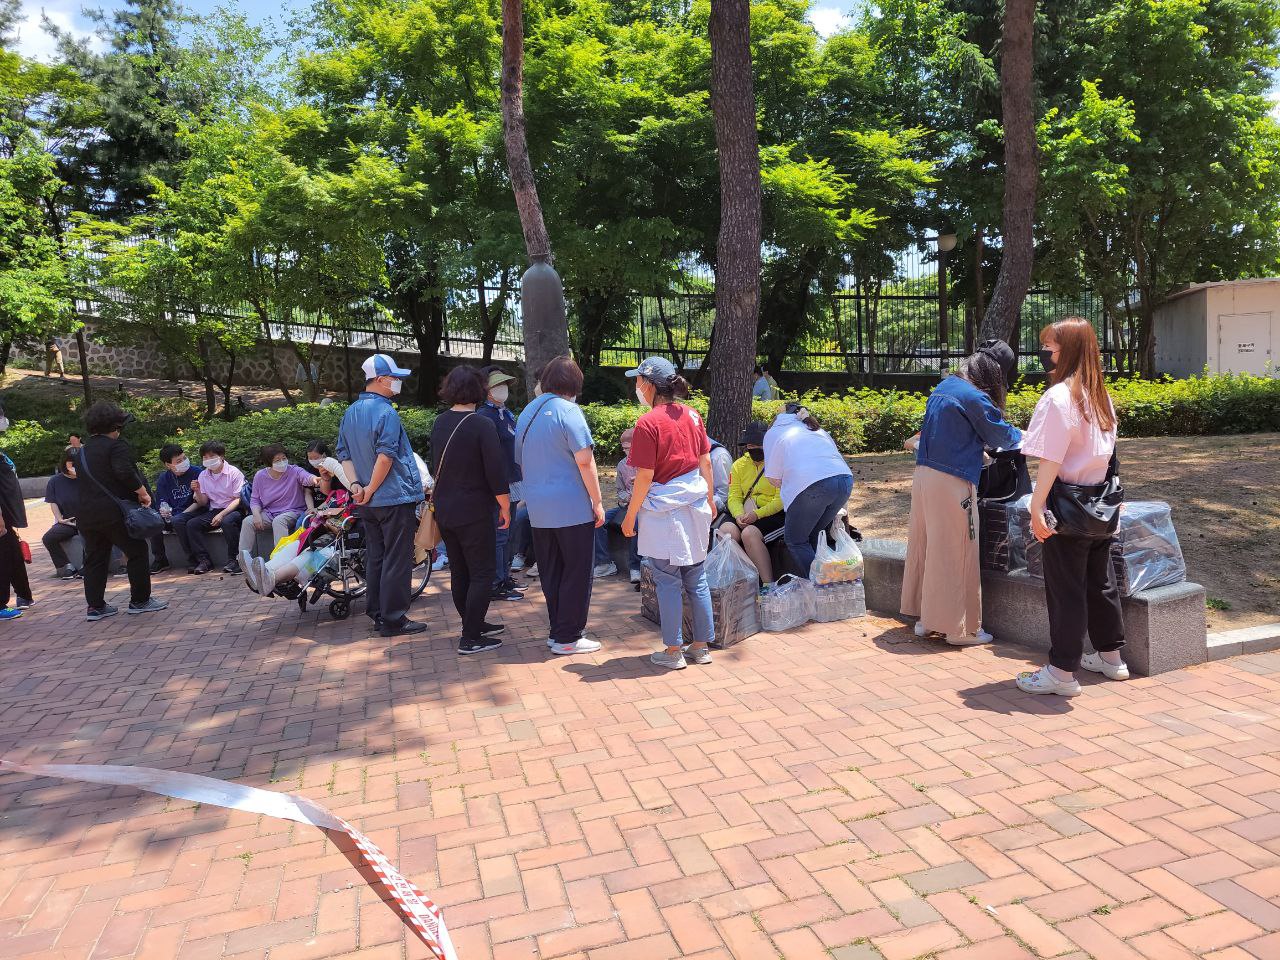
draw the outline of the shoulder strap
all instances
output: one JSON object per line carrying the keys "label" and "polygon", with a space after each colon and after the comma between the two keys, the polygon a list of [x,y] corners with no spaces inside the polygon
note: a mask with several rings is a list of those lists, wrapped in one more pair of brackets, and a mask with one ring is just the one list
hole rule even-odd
{"label": "shoulder strap", "polygon": [[534,401],[536,404],[542,401],[536,412],[532,413],[519,439],[521,447],[527,438],[527,435],[536,419],[537,415],[541,412],[541,408],[546,406],[550,398],[555,398],[556,394],[545,394]]}
{"label": "shoulder strap", "polygon": [[437,485],[443,474],[443,468],[448,449],[452,441],[466,420],[475,415],[475,411],[472,411],[462,418],[451,433],[442,451],[441,456],[437,464],[437,468],[435,480]]}
{"label": "shoulder strap", "polygon": [[78,459],[80,466],[84,471],[86,476],[96,485],[112,500],[116,502],[122,513],[126,513],[126,508],[124,502],[110,491],[105,485],[94,476],[88,466],[87,448],[82,448]]}
{"label": "shoulder strap", "polygon": [[751,485],[743,496],[743,500],[750,498],[756,487],[763,476],[765,469],[762,465],[762,467]]}

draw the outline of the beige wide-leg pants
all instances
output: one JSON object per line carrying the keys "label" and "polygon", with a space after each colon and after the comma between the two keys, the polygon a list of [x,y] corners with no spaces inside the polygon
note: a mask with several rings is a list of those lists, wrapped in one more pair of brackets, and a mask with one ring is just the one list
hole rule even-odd
{"label": "beige wide-leg pants", "polygon": [[925,629],[955,637],[975,633],[981,624],[981,586],[976,488],[965,480],[927,467],[917,466],[914,471],[908,537],[908,545],[900,607],[904,615],[919,618]]}

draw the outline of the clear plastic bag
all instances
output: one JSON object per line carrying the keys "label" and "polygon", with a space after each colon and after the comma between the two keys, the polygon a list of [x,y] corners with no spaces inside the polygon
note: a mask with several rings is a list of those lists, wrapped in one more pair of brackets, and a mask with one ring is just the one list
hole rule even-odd
{"label": "clear plastic bag", "polygon": [[757,602],[759,575],[740,545],[727,537],[720,537],[705,561],[705,573],[712,600],[715,630],[715,647],[721,648],[733,645],[761,631]]}
{"label": "clear plastic bag", "polygon": [[849,583],[862,579],[864,568],[862,553],[842,523],[838,522],[830,530],[833,540],[828,542],[828,531],[820,532],[814,560],[810,566],[809,579],[815,584]]}
{"label": "clear plastic bag", "polygon": [[815,622],[832,622],[864,616],[866,612],[864,586],[861,579],[853,582],[835,583],[815,586],[815,610],[813,618]]}
{"label": "clear plastic bag", "polygon": [[815,589],[813,583],[808,580],[788,574],[780,578],[767,593],[761,594],[759,599],[760,623],[763,631],[778,632],[795,628],[813,619],[815,610]]}
{"label": "clear plastic bag", "polygon": [[707,556],[705,563],[705,570],[708,586],[713,589],[726,587],[736,582],[748,580],[758,584],[759,575],[746,553],[736,542],[726,536],[719,536]]}

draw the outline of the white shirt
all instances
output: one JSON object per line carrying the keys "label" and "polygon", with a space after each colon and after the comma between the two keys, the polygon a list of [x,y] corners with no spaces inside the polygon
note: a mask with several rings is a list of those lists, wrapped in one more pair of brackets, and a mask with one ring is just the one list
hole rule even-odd
{"label": "white shirt", "polygon": [[851,471],[840,454],[833,439],[825,430],[811,431],[794,414],[784,413],[778,416],[764,437],[765,476],[780,486],[784,510],[789,508],[796,497],[814,483],[834,476],[851,475]]}
{"label": "white shirt", "polygon": [[693,566],[706,559],[712,517],[711,510],[707,502],[707,485],[699,470],[695,469],[666,483],[652,483],[639,513],[637,550],[640,556],[664,560],[675,566]]}

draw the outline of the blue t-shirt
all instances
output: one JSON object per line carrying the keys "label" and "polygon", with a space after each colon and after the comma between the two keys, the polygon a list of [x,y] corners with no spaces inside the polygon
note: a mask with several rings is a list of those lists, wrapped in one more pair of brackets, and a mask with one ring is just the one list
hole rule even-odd
{"label": "blue t-shirt", "polygon": [[203,467],[192,465],[180,477],[166,469],[156,476],[155,489],[156,507],[161,503],[168,503],[175,515],[184,512],[195,499],[190,484],[202,473]]}
{"label": "blue t-shirt", "polygon": [[591,502],[575,459],[575,453],[594,446],[589,428],[580,408],[574,403],[562,397],[544,394],[526,407],[519,417],[516,430],[515,457],[522,470],[524,496],[532,526],[540,528],[560,528],[594,521]]}

